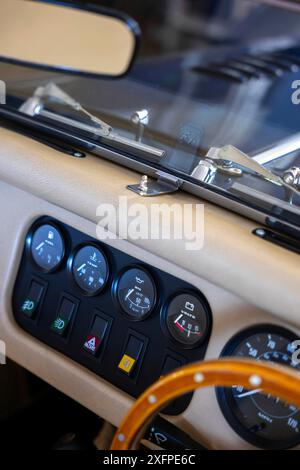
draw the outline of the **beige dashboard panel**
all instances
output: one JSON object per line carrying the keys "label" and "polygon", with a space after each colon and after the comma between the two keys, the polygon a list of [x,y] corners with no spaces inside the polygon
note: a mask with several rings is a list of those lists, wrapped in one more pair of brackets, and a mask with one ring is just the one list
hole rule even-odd
{"label": "beige dashboard panel", "polygon": [[[1,255],[0,260],[0,338],[6,342],[8,356],[44,380],[93,411],[113,424],[118,425],[132,402],[131,398],[91,372],[30,336],[17,325],[13,318],[11,304],[12,291],[27,230],[35,219],[46,214],[72,226],[77,229],[95,237],[96,227],[93,223],[21,190],[2,182],[0,186],[1,199],[0,210],[1,239],[0,244]],[[226,341],[239,330],[252,324],[269,322],[279,324],[278,319],[246,303],[240,299],[193,274],[142,249],[137,247],[125,240],[115,239],[106,242],[127,253],[138,257],[142,260],[185,280],[201,290],[207,298],[213,311],[213,330],[208,350],[207,357],[218,357]],[[171,419],[194,437],[213,448],[247,448],[251,447],[237,436],[224,419],[216,401],[214,390],[210,389],[196,393],[188,409],[181,416]]]}
{"label": "beige dashboard panel", "polygon": [[[115,425],[119,423],[133,401],[122,392],[76,363],[31,337],[17,326],[12,316],[11,295],[27,230],[34,220],[43,215],[52,216],[93,237],[96,235],[96,207],[102,202],[117,204],[119,195],[128,195],[131,202],[140,202],[139,198],[125,189],[127,183],[136,181],[138,174],[90,156],[83,160],[74,159],[59,153],[31,140],[2,129],[0,135],[2,144],[0,150],[0,254],[0,338],[6,342],[8,356],[57,388]],[[296,281],[300,279],[297,256],[271,245],[266,244],[251,235],[254,223],[205,203],[205,241],[203,250],[189,254],[178,240],[166,243],[155,241],[105,240],[109,244],[150,264],[187,281],[202,291],[209,301],[213,314],[213,330],[207,354],[209,358],[218,357],[226,341],[240,329],[253,324],[269,322],[289,327],[288,322],[299,325],[297,310],[291,299],[299,305]],[[172,419],[183,429],[213,448],[249,448],[250,446],[239,438],[225,421],[216,401],[214,390],[210,389],[195,393],[190,406],[181,416]],[[158,198],[161,202],[195,202],[195,198],[179,193],[174,196]],[[98,232],[104,233],[104,229],[98,226]],[[148,200],[143,200],[147,205],[154,202]]]}
{"label": "beige dashboard panel", "polygon": [[[266,242],[252,235],[252,230],[256,227],[255,223],[205,202],[204,245],[200,251],[185,251],[185,240],[135,240],[134,244],[201,277],[235,294],[258,307],[269,311],[292,322],[296,325],[300,325],[298,309],[300,302],[300,266],[298,260],[298,255]],[[164,203],[195,204],[203,202],[196,198],[180,192],[175,195],[163,196],[156,198],[142,198],[126,189],[127,184],[137,182],[139,177],[136,173],[91,155],[84,159],[76,159],[51,149],[30,139],[5,129],[0,129],[1,146],[0,151],[0,176],[2,180],[91,221],[98,223],[96,212],[97,206],[103,202],[110,203],[117,207],[120,196],[127,196],[129,205],[142,202],[148,208],[153,204]]]}

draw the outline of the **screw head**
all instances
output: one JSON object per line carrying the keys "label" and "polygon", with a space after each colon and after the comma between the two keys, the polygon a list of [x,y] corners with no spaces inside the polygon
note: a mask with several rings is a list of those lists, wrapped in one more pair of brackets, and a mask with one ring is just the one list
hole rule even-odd
{"label": "screw head", "polygon": [[263,237],[267,234],[266,233],[264,229],[257,229],[255,233],[257,233],[255,234],[261,237]]}

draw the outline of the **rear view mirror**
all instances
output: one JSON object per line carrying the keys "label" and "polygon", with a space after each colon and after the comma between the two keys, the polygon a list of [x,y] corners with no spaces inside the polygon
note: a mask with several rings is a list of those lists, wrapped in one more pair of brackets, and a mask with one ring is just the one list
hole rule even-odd
{"label": "rear view mirror", "polygon": [[128,71],[133,61],[136,52],[139,33],[138,23],[125,15],[90,5],[80,7],[67,2],[53,4],[47,0],[38,1],[18,0],[0,0],[0,60],[64,73],[83,74],[89,76],[95,76],[120,77]]}

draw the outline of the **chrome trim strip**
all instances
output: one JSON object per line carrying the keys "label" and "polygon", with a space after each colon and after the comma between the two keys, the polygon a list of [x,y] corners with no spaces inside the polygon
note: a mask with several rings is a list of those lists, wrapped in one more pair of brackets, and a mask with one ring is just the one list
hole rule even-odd
{"label": "chrome trim strip", "polygon": [[[154,162],[139,161],[128,155],[121,154],[114,150],[109,149],[97,144],[93,143],[85,138],[74,135],[69,131],[61,130],[46,123],[35,120],[27,116],[9,109],[0,107],[0,117],[19,124],[25,124],[29,128],[34,128],[38,131],[46,132],[50,132],[63,140],[67,138],[72,141],[73,145],[81,145],[90,152],[96,155],[145,175],[155,178],[159,168],[154,166]],[[231,199],[226,193],[222,194],[222,189],[212,185],[208,188],[198,182],[193,182],[185,178],[185,175],[177,175],[181,178],[182,184],[180,189],[201,198],[251,219],[261,224],[268,225],[268,220],[279,224],[285,233],[293,232],[295,237],[300,238],[300,219],[298,223],[288,222],[265,212],[263,208],[255,208],[247,205],[247,201],[236,201],[233,194]],[[167,169],[163,170],[167,173]],[[136,184],[136,181],[131,182]]]}
{"label": "chrome trim strip", "polygon": [[257,154],[252,157],[254,161],[262,165],[266,164],[300,149],[300,132],[280,141],[271,148]]}

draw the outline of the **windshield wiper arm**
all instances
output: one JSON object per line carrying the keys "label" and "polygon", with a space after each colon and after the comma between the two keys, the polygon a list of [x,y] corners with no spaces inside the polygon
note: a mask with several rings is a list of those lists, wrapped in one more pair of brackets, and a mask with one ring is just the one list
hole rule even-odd
{"label": "windshield wiper arm", "polygon": [[[41,86],[37,88],[32,96],[30,97],[20,106],[19,111],[25,114],[33,117],[39,115],[60,123],[64,124],[86,131],[102,138],[111,145],[122,148],[126,151],[133,152],[144,158],[158,161],[165,156],[166,152],[164,150],[145,144],[139,140],[137,141],[123,136],[114,131],[112,127],[99,118],[88,111],[77,101],[52,82],[45,86]],[[45,104],[54,102],[69,106],[76,111],[80,112],[87,116],[90,120],[91,124],[84,123],[51,111],[45,109]]]}
{"label": "windshield wiper arm", "polygon": [[294,194],[299,194],[299,187],[291,181],[287,179],[285,176],[281,177],[272,172],[250,157],[230,144],[221,148],[211,147],[204,158],[202,158],[192,172],[191,176],[206,183],[212,183],[218,171],[233,178],[242,176],[244,174],[249,174],[284,188],[287,192],[288,197],[291,204]]}

